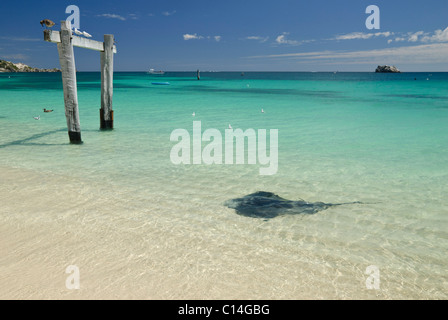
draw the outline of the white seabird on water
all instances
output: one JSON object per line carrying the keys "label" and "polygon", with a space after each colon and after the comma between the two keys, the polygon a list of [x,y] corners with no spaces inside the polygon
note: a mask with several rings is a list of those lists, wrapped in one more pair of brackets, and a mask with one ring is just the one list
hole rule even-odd
{"label": "white seabird on water", "polygon": [[192,116],[195,117],[195,112],[193,112]]}
{"label": "white seabird on water", "polygon": [[264,109],[262,107],[261,112],[262,113],[264,113]]}
{"label": "white seabird on water", "polygon": [[36,117],[33,118],[36,120],[40,120],[40,115]]}
{"label": "white seabird on water", "polygon": [[228,128],[231,129],[232,129],[232,126],[229,124]]}

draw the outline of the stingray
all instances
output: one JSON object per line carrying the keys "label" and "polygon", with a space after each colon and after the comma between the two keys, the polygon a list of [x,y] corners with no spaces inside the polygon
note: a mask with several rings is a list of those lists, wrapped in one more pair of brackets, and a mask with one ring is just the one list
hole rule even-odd
{"label": "stingray", "polygon": [[224,205],[235,210],[237,214],[249,217],[256,218],[271,219],[283,215],[306,214],[314,214],[318,212],[329,208],[335,206],[350,204],[358,204],[361,202],[340,203],[334,204],[330,203],[316,202],[312,203],[301,200],[294,201],[285,199],[271,192],[260,191],[245,196],[241,198],[231,199],[224,202]]}

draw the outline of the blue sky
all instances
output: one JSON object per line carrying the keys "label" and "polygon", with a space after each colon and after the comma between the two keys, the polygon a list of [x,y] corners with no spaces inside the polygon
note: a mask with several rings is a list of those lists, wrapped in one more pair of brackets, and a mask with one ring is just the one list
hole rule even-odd
{"label": "blue sky", "polygon": [[[115,71],[144,71],[152,68],[170,71],[187,71],[199,69],[207,71],[372,71],[379,64],[395,65],[403,71],[448,71],[448,0],[295,0],[189,0],[116,0],[102,1],[92,0],[72,1],[56,0],[26,1],[2,0],[0,4],[0,59],[48,68],[59,67],[56,45],[43,41],[43,33],[39,21],[48,18],[58,23],[70,16],[64,12],[68,5],[77,5],[80,10],[80,29],[92,34],[94,40],[102,40],[104,34],[115,34],[118,52],[115,56]],[[93,51],[75,48],[77,70],[83,71],[99,71],[99,54]],[[367,30],[365,22],[369,15],[365,13],[368,5],[377,5],[380,10],[380,30]],[[58,24],[54,29],[61,29]]]}

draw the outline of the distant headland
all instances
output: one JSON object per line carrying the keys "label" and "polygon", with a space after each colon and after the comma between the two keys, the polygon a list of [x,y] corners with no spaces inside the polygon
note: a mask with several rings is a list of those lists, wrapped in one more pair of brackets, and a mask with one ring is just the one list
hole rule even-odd
{"label": "distant headland", "polygon": [[389,66],[385,65],[383,66],[378,66],[375,71],[377,73],[401,73],[401,71],[397,68],[394,66]]}
{"label": "distant headland", "polygon": [[22,63],[13,63],[8,61],[2,60],[0,60],[0,72],[61,72],[61,70],[56,68],[52,69],[44,69],[34,68],[29,66]]}

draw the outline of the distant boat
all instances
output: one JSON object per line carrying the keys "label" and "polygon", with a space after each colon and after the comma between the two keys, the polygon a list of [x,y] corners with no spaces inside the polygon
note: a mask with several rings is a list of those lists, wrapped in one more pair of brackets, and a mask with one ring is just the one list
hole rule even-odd
{"label": "distant boat", "polygon": [[156,70],[151,68],[148,72],[148,74],[161,75],[165,74],[165,72],[160,70],[161,71],[156,71]]}

